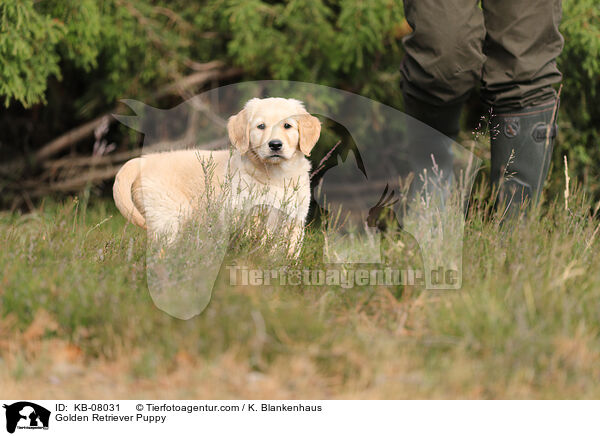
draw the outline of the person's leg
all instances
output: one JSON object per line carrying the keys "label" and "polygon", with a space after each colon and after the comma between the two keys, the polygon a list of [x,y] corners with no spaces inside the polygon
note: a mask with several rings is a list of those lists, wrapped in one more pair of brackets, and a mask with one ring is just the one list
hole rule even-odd
{"label": "person's leg", "polygon": [[542,185],[547,175],[556,129],[553,118],[556,101],[556,93],[552,85],[561,81],[561,75],[556,66],[556,59],[563,47],[563,39],[558,30],[561,14],[561,0],[482,0],[487,33],[484,48],[487,59],[484,65],[482,83],[482,100],[492,108],[491,128],[493,132],[491,141],[492,161],[492,181],[499,189],[499,201],[510,204],[508,215],[515,215],[521,203],[528,201],[534,202],[538,200]]}
{"label": "person's leg", "polygon": [[413,32],[403,39],[405,54],[401,67],[403,91],[405,95],[430,106],[438,107],[453,106],[466,100],[471,90],[479,83],[485,58],[482,49],[483,40],[485,35],[483,15],[477,0],[404,0],[405,16]]}
{"label": "person's leg", "polygon": [[[413,32],[404,38],[405,55],[401,68],[405,113],[412,117],[408,121],[408,148],[411,170],[415,175],[416,179],[412,186],[413,193],[419,191],[423,185],[418,181],[425,169],[430,175],[434,166],[442,170],[444,177],[450,177],[452,170],[451,143],[459,133],[459,122],[463,104],[471,91],[480,82],[482,68],[485,58],[482,49],[484,35],[483,16],[477,0],[404,0],[405,16]],[[418,123],[413,122],[413,118],[442,133],[445,137]]]}

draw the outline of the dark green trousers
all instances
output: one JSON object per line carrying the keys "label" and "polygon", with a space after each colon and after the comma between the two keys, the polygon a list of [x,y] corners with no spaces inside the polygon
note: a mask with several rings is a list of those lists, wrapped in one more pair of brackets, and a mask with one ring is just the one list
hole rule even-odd
{"label": "dark green trousers", "polygon": [[404,0],[405,16],[414,32],[404,38],[405,56],[401,69],[403,80],[403,89],[406,94],[433,105],[450,105],[465,100],[470,92],[480,82],[483,101],[498,111],[534,106],[551,101],[555,98],[555,92],[551,85],[560,82],[562,76],[556,67],[556,59],[562,49],[564,40],[558,29],[562,13],[561,0],[481,0],[481,6],[479,0]]}

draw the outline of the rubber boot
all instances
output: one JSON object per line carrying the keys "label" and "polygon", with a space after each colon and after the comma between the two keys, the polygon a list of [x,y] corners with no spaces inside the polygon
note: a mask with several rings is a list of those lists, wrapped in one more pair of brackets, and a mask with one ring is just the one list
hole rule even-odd
{"label": "rubber boot", "polygon": [[[557,132],[557,125],[552,118],[555,113],[555,101],[548,104],[512,111],[508,113],[499,113],[493,114],[490,121],[491,141],[491,177],[493,185],[497,188],[498,196],[497,204],[503,209],[502,219],[511,219],[517,217],[523,208],[524,212],[539,200],[543,184],[547,176],[552,155],[553,145]],[[550,134],[548,139],[548,129]]]}
{"label": "rubber boot", "polygon": [[[452,144],[458,135],[460,126],[459,122],[463,106],[463,102],[440,106],[428,104],[404,93],[404,105],[405,113],[427,125],[427,126],[409,120],[408,130],[408,146],[407,155],[409,159],[410,167],[414,177],[411,187],[409,197],[414,200],[424,189],[424,171],[427,171],[427,183],[431,186],[437,186],[438,192],[447,191],[453,176],[453,161]],[[441,177],[434,175],[436,170]]]}

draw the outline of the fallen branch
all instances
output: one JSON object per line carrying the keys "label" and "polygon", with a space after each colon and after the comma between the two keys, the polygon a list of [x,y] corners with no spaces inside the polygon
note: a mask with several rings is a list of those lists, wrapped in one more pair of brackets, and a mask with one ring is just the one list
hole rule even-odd
{"label": "fallen branch", "polygon": [[[35,167],[50,156],[54,155],[85,138],[92,135],[95,129],[104,122],[112,123],[116,120],[110,115],[119,111],[117,107],[110,112],[102,115],[82,125],[67,132],[43,146],[35,152],[29,164]],[[238,68],[229,68],[224,70],[216,68],[211,70],[194,73],[179,80],[173,84],[163,87],[151,96],[152,99],[157,99],[168,95],[179,94],[184,90],[192,88],[196,88],[214,79],[228,79],[240,74],[242,70]],[[9,174],[22,173],[26,166],[27,161],[23,156],[4,164],[0,165],[0,173]],[[208,63],[217,67],[222,64],[216,62]]]}
{"label": "fallen branch", "polygon": [[[124,162],[128,160],[150,152],[180,149],[185,145],[189,146],[191,144],[183,144],[184,140],[176,140],[174,141],[164,141],[148,146],[129,151],[100,156],[71,156],[44,162],[42,167],[52,170],[56,170],[67,167],[74,167],[97,166],[105,165]],[[226,147],[228,143],[228,137],[223,137],[197,147],[206,150],[215,150],[221,148]]]}
{"label": "fallen branch", "polygon": [[[120,168],[120,165],[118,165],[98,170],[94,169],[87,172],[79,176],[58,182],[53,183],[40,187],[29,192],[29,195],[33,197],[38,197],[57,192],[66,192],[77,191],[92,183],[97,183],[114,177]],[[39,185],[38,181],[31,181],[35,183]]]}
{"label": "fallen branch", "polygon": [[225,70],[217,69],[206,71],[201,71],[182,78],[174,83],[163,88],[156,92],[151,98],[156,99],[169,95],[176,94],[184,90],[188,90],[191,88],[195,88],[211,80],[218,79],[228,79],[240,75],[243,71],[239,68],[232,67]]}
{"label": "fallen branch", "polygon": [[204,63],[200,63],[189,59],[183,61],[185,65],[195,71],[206,71],[211,69],[220,68],[224,67],[224,62],[217,60]]}
{"label": "fallen branch", "polygon": [[[166,150],[182,149],[182,139],[173,141],[163,141],[141,149],[101,156],[86,156],[68,157],[45,163],[47,170],[39,178],[22,181],[12,186],[13,190],[28,194],[32,199],[53,193],[75,192],[83,189],[90,184],[98,183],[112,179],[121,167],[122,163],[132,158],[137,157],[144,153]],[[215,140],[195,147],[204,150],[212,150],[224,148],[228,145],[228,137],[222,137]],[[56,177],[57,172],[70,174],[65,177]],[[71,176],[74,172],[76,176]]]}
{"label": "fallen branch", "polygon": [[76,128],[71,130],[45,145],[34,154],[35,161],[40,161],[60,151],[86,137],[90,136],[98,126],[100,126],[107,118],[109,123],[110,123],[115,119],[108,114],[105,114]]}

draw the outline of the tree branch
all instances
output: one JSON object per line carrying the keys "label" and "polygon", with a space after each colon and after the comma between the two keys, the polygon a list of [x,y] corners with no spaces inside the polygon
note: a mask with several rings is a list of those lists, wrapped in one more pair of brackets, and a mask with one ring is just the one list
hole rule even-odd
{"label": "tree branch", "polygon": [[[43,161],[85,138],[93,134],[94,130],[107,118],[109,124],[116,120],[110,114],[118,111],[116,107],[113,111],[104,114],[92,120],[61,135],[43,146],[33,154],[31,165],[35,166],[39,165]],[[185,90],[194,89],[212,80],[219,79],[228,79],[241,74],[242,69],[233,67],[224,70],[218,67],[223,64],[214,61],[206,64],[211,69],[194,73],[160,89],[150,97],[153,99],[158,99],[170,95],[183,93]],[[0,173],[9,174],[21,173],[25,169],[27,161],[23,156],[4,164],[0,165]]]}

